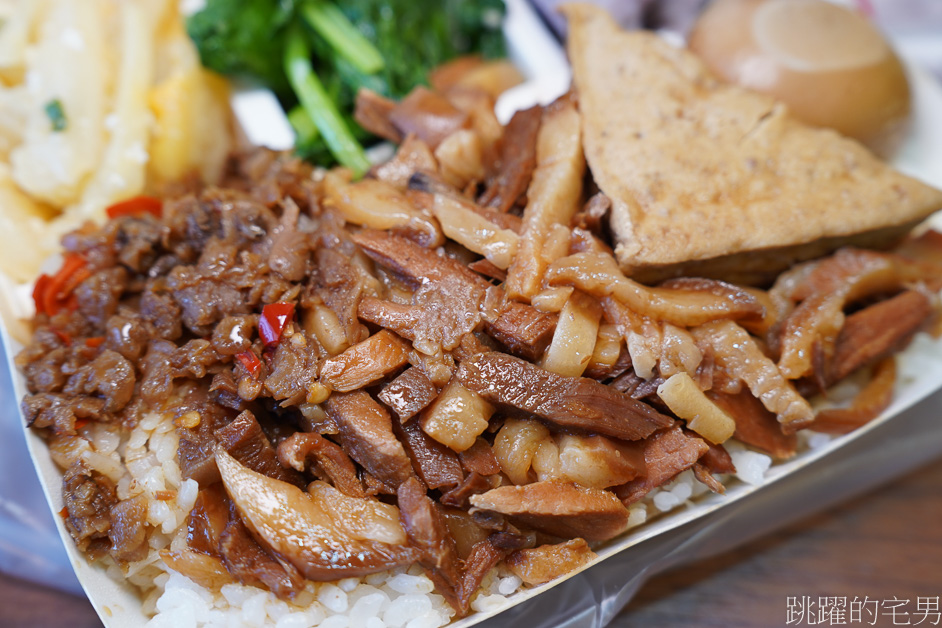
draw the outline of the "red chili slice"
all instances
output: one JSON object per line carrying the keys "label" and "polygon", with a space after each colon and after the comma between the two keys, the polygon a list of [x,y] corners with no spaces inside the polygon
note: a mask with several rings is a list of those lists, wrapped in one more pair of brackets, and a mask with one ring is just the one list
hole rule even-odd
{"label": "red chili slice", "polygon": [[159,218],[162,216],[162,201],[157,198],[149,196],[141,195],[109,206],[106,210],[107,216],[112,219],[123,216],[132,215],[137,215],[143,213],[149,213]]}
{"label": "red chili slice", "polygon": [[102,335],[97,337],[90,337],[85,340],[85,346],[92,348],[97,348],[103,344],[105,339]]}
{"label": "red chili slice", "polygon": [[64,307],[71,309],[77,308],[77,302],[72,292],[81,282],[91,276],[91,270],[87,268],[88,261],[79,253],[70,253],[65,256],[62,267],[54,276],[42,275],[37,281],[33,291],[33,297],[37,313],[45,313],[51,317]]}
{"label": "red chili slice", "polygon": [[279,342],[285,328],[294,315],[294,304],[290,303],[275,303],[264,306],[259,324],[259,334],[266,347],[275,345]]}
{"label": "red chili slice", "polygon": [[48,313],[45,308],[45,295],[51,281],[52,281],[52,277],[44,273],[40,275],[35,284],[32,295],[37,315],[38,314]]}
{"label": "red chili slice", "polygon": [[252,350],[247,350],[235,356],[253,377],[257,374],[261,366],[261,362],[257,355]]}
{"label": "red chili slice", "polygon": [[71,346],[72,342],[71,336],[66,332],[55,328],[51,328],[54,334],[60,338],[66,346]]}

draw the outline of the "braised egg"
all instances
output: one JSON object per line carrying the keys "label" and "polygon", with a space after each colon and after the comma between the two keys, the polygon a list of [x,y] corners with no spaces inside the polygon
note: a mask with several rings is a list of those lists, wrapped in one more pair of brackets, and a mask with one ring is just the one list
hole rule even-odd
{"label": "braised egg", "polygon": [[904,133],[910,110],[910,91],[903,65],[885,38],[867,18],[852,9],[821,0],[714,0],[700,17],[690,33],[688,44],[720,78],[770,95],[787,104],[795,117],[809,124],[828,127],[860,141],[882,156],[891,155]]}

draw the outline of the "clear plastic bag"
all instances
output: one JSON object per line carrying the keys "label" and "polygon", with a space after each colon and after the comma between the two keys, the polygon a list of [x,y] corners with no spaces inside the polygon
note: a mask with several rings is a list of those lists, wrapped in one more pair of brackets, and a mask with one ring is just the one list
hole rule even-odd
{"label": "clear plastic bag", "polygon": [[[0,571],[16,577],[79,594],[82,589],[75,575],[55,525],[24,440],[23,431],[19,424],[20,416],[10,374],[4,360],[0,365],[0,443],[3,443],[0,467]],[[6,352],[2,338],[0,344]]]}

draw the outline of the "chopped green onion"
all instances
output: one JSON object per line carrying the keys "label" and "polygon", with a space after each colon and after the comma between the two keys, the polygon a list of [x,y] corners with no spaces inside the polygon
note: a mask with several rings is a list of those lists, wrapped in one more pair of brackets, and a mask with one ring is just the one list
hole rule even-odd
{"label": "chopped green onion", "polygon": [[307,0],[301,7],[301,14],[314,31],[319,35],[342,57],[364,74],[373,74],[384,68],[384,61],[379,51],[346,17],[336,5],[322,0]]}
{"label": "chopped green onion", "polygon": [[45,104],[44,111],[50,120],[53,132],[59,132],[64,131],[67,127],[67,121],[61,101],[58,99],[54,99]]}
{"label": "chopped green onion", "polygon": [[301,105],[296,105],[288,114],[288,119],[296,134],[296,145],[306,145],[314,141],[319,136],[319,132],[313,121]]}
{"label": "chopped green onion", "polygon": [[292,28],[288,33],[284,60],[285,70],[289,81],[305,111],[312,120],[325,141],[332,154],[341,164],[350,168],[356,177],[362,176],[370,166],[362,146],[358,143],[342,118],[335,105],[327,95],[322,84],[314,72],[311,60],[311,52],[299,28]]}

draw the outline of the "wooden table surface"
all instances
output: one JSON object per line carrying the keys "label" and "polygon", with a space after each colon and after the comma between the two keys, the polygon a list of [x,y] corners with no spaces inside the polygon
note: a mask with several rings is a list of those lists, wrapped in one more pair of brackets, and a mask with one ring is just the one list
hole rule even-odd
{"label": "wooden table surface", "polygon": [[[823,625],[869,626],[894,626],[893,599],[910,602],[896,606],[896,625],[942,626],[931,606],[942,597],[942,460],[925,468],[872,493],[721,556],[652,579],[612,624],[615,628],[651,627],[662,628],[696,627],[701,628],[773,627],[786,625],[789,598],[794,598],[793,612],[798,610],[804,595],[816,601],[820,595],[847,599],[845,616],[835,615]],[[87,600],[0,575],[0,624],[3,628],[88,627],[101,625]],[[858,605],[862,621],[851,622],[850,606],[854,597],[876,601],[877,615],[873,615],[874,604]],[[806,621],[790,625],[810,625]]]}

